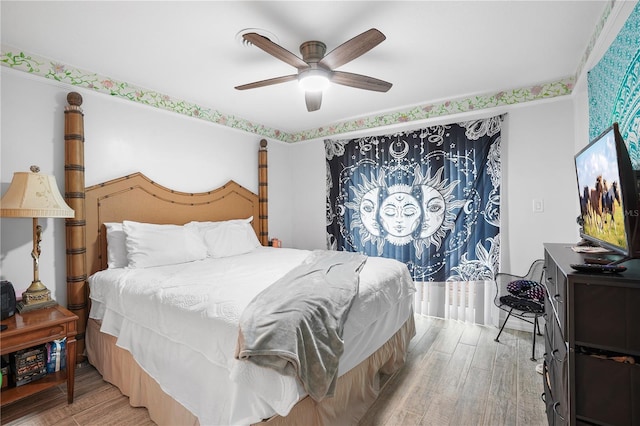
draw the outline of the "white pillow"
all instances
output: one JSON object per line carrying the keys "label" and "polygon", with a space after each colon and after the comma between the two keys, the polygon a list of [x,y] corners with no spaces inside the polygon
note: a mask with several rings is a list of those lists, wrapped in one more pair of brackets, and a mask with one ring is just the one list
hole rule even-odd
{"label": "white pillow", "polygon": [[124,232],[122,223],[105,223],[107,242],[107,256],[108,268],[123,268],[128,265],[126,243],[126,237]]}
{"label": "white pillow", "polygon": [[250,224],[253,220],[253,216],[245,219],[235,219],[223,221],[191,221],[184,226],[200,234],[204,238],[205,233],[210,230],[215,228],[229,224],[238,223],[246,223]]}
{"label": "white pillow", "polygon": [[207,248],[198,235],[186,227],[178,225],[163,225],[124,221],[123,228],[126,238],[127,259],[129,268],[141,268],[182,263],[204,259],[207,255]]}
{"label": "white pillow", "polygon": [[261,245],[253,229],[249,223],[237,221],[235,222],[227,222],[216,227],[211,228],[205,232],[204,239],[210,257],[217,258],[232,256],[250,252]]}

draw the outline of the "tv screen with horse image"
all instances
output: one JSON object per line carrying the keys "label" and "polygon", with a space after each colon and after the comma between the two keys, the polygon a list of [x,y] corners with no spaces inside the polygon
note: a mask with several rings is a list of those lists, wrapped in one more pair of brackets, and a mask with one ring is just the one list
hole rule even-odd
{"label": "tv screen with horse image", "polygon": [[580,204],[580,209],[583,225],[581,232],[581,237],[589,241],[627,257],[631,255],[629,246],[632,239],[633,230],[628,207],[636,208],[637,200],[635,176],[626,146],[618,130],[617,124],[614,124],[595,139],[575,156],[575,162]]}

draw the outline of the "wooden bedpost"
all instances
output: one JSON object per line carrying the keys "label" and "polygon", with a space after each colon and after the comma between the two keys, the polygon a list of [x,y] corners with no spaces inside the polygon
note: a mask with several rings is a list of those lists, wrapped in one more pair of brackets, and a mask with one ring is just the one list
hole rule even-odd
{"label": "wooden bedpost", "polygon": [[260,142],[259,157],[259,190],[258,194],[259,198],[259,209],[260,215],[259,219],[260,223],[259,227],[260,231],[260,241],[263,246],[268,246],[269,242],[268,225],[268,173],[267,150],[267,141],[263,138]]}
{"label": "wooden bedpost", "polygon": [[86,324],[88,316],[88,295],[86,253],[85,173],[84,160],[84,126],[81,94],[71,91],[67,96],[68,105],[65,109],[65,200],[75,213],[75,217],[66,219],[67,296],[67,308],[79,317],[78,326],[76,358],[78,362],[84,361],[85,337]]}

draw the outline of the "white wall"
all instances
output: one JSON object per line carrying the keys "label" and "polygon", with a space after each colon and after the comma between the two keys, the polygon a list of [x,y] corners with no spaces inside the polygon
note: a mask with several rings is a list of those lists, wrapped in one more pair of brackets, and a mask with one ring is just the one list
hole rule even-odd
{"label": "white wall", "polygon": [[[580,239],[576,220],[579,210],[573,155],[589,142],[588,99],[586,72],[595,65],[606,51],[634,8],[636,2],[616,2],[606,23],[577,81],[571,96],[538,102],[526,103],[494,111],[483,111],[386,129],[378,129],[371,134],[387,133],[436,124],[455,122],[508,112],[503,132],[502,149],[503,182],[502,193],[502,265],[505,272],[524,273],[531,262],[543,254],[543,242],[561,242],[574,243]],[[326,247],[325,226],[325,175],[324,144],[321,139],[293,145],[290,149],[293,175],[293,199],[292,246],[299,248],[322,248]],[[543,201],[544,212],[533,213],[533,199]],[[360,132],[339,137],[344,138],[358,137],[365,133]]]}
{"label": "white wall", "polygon": [[[64,190],[64,143],[63,108],[61,90],[50,85],[38,83],[36,79],[23,77],[14,72],[6,71],[3,66],[0,76],[2,80],[0,169],[3,195],[8,187],[15,171],[29,171],[30,165],[38,165],[42,173],[55,175],[61,194]],[[33,278],[33,269],[30,253],[32,249],[32,223],[30,219],[4,218],[0,220],[1,278],[12,282],[17,294],[28,288]],[[39,222],[43,227],[39,273],[41,281],[51,290],[53,297],[63,304],[66,300],[66,280],[64,234],[64,219],[40,219]]]}
{"label": "white wall", "polygon": [[[80,91],[84,98],[85,124],[86,184],[90,185],[140,170],[158,183],[178,190],[192,192],[209,190],[232,179],[253,191],[257,191],[257,154],[260,137],[88,91]],[[586,134],[586,129],[576,130],[574,124],[577,114],[573,96],[548,101],[514,106],[509,109],[503,132],[502,250],[504,271],[522,272],[532,260],[541,256],[543,242],[575,242],[578,238],[576,219],[578,209],[573,164],[578,132]],[[44,173],[54,174],[63,191],[64,173],[63,112],[69,87],[2,68],[2,114],[1,181],[4,194],[14,171],[26,171],[31,164],[38,164]],[[323,140],[291,144],[269,140],[269,236],[280,238],[287,247],[311,249],[325,247],[325,165]],[[1,278],[11,280],[19,293],[23,291],[32,280],[31,249],[31,221],[19,219],[1,219]],[[40,277],[62,304],[66,301],[66,281],[63,220],[44,219],[40,221],[44,228]],[[533,213],[533,198],[544,201],[544,212]],[[470,117],[448,117],[449,122],[461,121]],[[578,98],[582,109],[586,108],[584,95]],[[485,116],[505,111],[483,112]],[[392,129],[377,129],[382,134]]]}
{"label": "white wall", "polygon": [[[54,174],[62,191],[64,175],[63,113],[68,91],[79,91],[84,98],[86,144],[86,185],[140,170],[161,184],[182,191],[203,191],[221,185],[231,178],[252,191],[257,191],[257,153],[260,137],[85,90],[73,88],[0,66],[1,113],[0,179],[2,194],[6,191],[14,171],[27,171],[32,164],[39,165],[43,173]],[[543,102],[512,106],[508,110],[490,111],[452,117],[418,124],[419,126],[460,121],[481,114],[485,116],[508,112],[503,135],[502,249],[504,270],[519,273],[534,259],[542,256],[542,242],[575,242],[579,238],[575,220],[578,210],[572,155],[588,141],[588,104],[585,78],[582,74],[572,96]],[[285,246],[310,249],[325,247],[325,171],[324,147],[321,139],[291,145],[269,140],[269,235],[283,240]],[[0,278],[12,281],[18,294],[27,288],[33,278],[30,254],[32,246],[31,221],[26,219],[0,219]],[[61,304],[66,304],[66,281],[63,220],[44,219],[40,221],[44,228],[40,277]],[[613,39],[633,8],[633,2],[616,2],[612,15],[585,70],[594,65]],[[543,213],[532,213],[532,203],[535,198],[544,201]],[[401,128],[376,129],[375,133],[387,133]]]}
{"label": "white wall", "polygon": [[[553,101],[517,107],[509,112],[502,148],[503,185],[502,190],[502,224],[503,228],[501,246],[503,271],[517,273],[525,273],[532,260],[543,257],[543,242],[559,242],[574,243],[580,240],[576,220],[579,211],[578,195],[573,158],[575,151],[574,143],[573,100],[570,96]],[[540,214],[533,211],[534,200],[542,200],[543,210]]]}
{"label": "white wall", "polygon": [[[525,273],[532,261],[543,257],[543,242],[564,242],[573,243],[579,241],[578,228],[575,220],[578,209],[578,200],[573,162],[574,148],[573,101],[570,96],[549,101],[518,105],[509,109],[502,133],[502,161],[503,175],[502,198],[502,262],[504,271]],[[292,165],[296,178],[293,186],[294,233],[293,246],[300,248],[325,248],[325,186],[326,166],[324,156],[324,144],[322,139],[308,142],[296,144],[291,147],[295,161]],[[543,200],[545,210],[541,213],[533,213],[533,199]],[[448,123],[462,121],[478,114],[448,117]],[[487,116],[506,111],[483,112]],[[377,134],[388,133],[389,129],[379,130]],[[435,123],[425,122],[419,126],[424,127]],[[416,128],[415,124],[407,128]]]}
{"label": "white wall", "polygon": [[[1,67],[1,130],[0,173],[3,195],[15,171],[28,171],[31,164],[39,165],[42,173],[56,175],[59,189],[64,192],[64,111],[68,91],[78,91],[83,97],[83,108],[85,115],[85,182],[87,186],[134,172],[139,171],[160,184],[180,191],[197,192],[213,189],[232,179],[255,193],[258,188],[258,159],[259,136],[152,108],[85,90],[78,89]],[[32,242],[31,219],[2,218],[0,222],[0,277],[13,283],[18,294],[26,289],[33,279],[31,256]],[[60,304],[66,304],[65,228],[63,219],[40,219],[44,229],[41,246],[40,278]],[[269,178],[273,185],[270,191],[270,233],[290,241],[289,177],[287,144],[269,141]]]}
{"label": "white wall", "polygon": [[296,209],[292,202],[295,193],[292,189],[299,177],[294,175],[291,165],[297,161],[290,150],[291,146],[290,144],[277,141],[269,141],[268,150],[268,181],[269,219],[268,224],[270,238],[277,238],[281,240],[283,247],[294,247],[293,243],[294,237],[293,218],[296,213]]}
{"label": "white wall", "polygon": [[292,220],[293,236],[292,245],[297,248],[310,249],[327,249],[326,240],[326,165],[324,145],[323,140],[314,140],[293,144],[290,149],[291,155],[295,160],[291,165],[293,175],[296,177],[293,182],[292,193],[293,193],[292,208],[295,212]]}

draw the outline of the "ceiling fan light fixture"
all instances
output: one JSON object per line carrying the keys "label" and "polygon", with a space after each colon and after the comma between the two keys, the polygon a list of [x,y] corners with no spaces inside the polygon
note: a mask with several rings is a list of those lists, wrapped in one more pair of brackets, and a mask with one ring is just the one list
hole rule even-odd
{"label": "ceiling fan light fixture", "polygon": [[306,105],[309,112],[316,111],[320,108],[324,91],[331,83],[361,89],[380,92],[386,92],[392,87],[391,83],[364,75],[340,71],[336,71],[337,68],[359,57],[384,41],[386,37],[378,29],[372,28],[343,43],[325,55],[326,46],[323,42],[315,40],[306,41],[300,45],[301,58],[273,41],[264,35],[250,30],[241,34],[241,38],[274,57],[295,68],[298,73],[259,81],[234,87],[238,90],[250,89],[288,82],[297,79],[301,88],[304,92]]}
{"label": "ceiling fan light fixture", "polygon": [[309,69],[299,73],[298,80],[300,85],[305,92],[314,92],[323,91],[329,86],[330,82],[328,72],[322,69]]}

